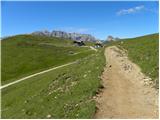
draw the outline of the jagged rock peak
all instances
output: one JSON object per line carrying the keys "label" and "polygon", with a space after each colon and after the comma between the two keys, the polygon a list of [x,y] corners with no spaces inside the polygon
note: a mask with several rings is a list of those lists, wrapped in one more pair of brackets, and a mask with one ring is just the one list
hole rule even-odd
{"label": "jagged rock peak", "polygon": [[46,30],[42,31],[38,31],[31,33],[34,35],[46,36],[51,37],[56,37],[69,39],[73,40],[82,41],[95,41],[93,42],[97,41],[97,39],[91,35],[89,34],[74,33],[70,33],[62,31],[58,31],[52,30],[54,31],[50,32]]}

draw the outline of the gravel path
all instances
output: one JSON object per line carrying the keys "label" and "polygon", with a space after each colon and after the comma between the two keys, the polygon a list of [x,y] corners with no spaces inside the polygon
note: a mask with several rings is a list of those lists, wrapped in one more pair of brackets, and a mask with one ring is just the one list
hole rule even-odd
{"label": "gravel path", "polygon": [[125,52],[121,50],[114,46],[110,46],[112,47],[107,47],[105,51],[106,61],[107,66],[106,67],[104,73],[103,71],[102,80],[104,88],[101,93],[97,95],[96,100],[98,105],[98,109],[96,113],[95,118],[148,118],[158,118],[158,94],[156,90],[152,87],[151,86],[150,78],[141,73],[141,72],[140,68],[129,60],[125,54]]}

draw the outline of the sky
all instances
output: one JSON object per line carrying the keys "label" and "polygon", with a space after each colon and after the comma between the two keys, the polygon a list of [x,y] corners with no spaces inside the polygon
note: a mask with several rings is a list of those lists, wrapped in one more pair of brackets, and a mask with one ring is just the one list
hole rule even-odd
{"label": "sky", "polygon": [[158,17],[159,13],[158,9],[159,5],[158,6],[158,1],[127,1],[120,2],[116,1],[106,1],[96,2],[77,1],[73,2],[73,1],[68,2],[62,1],[57,2],[55,1],[13,1],[2,1],[1,6],[1,14],[2,18],[1,27],[1,35],[2,37],[14,35],[18,34],[22,34],[31,33],[35,31],[48,30],[50,31],[55,30],[60,30],[68,32],[74,32],[90,34],[94,36],[99,39],[105,40],[109,34],[115,37],[124,38],[128,38],[140,36],[159,32],[158,25]]}

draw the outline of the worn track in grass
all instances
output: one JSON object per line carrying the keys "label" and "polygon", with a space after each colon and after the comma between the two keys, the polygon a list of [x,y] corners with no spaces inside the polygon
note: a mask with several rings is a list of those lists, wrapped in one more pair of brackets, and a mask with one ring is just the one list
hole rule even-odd
{"label": "worn track in grass", "polygon": [[127,57],[127,56],[124,51],[121,50],[114,46],[110,46],[112,47],[107,47],[105,51],[106,61],[107,65],[103,73],[102,78],[104,88],[100,94],[98,94],[96,100],[98,104],[98,109],[95,118],[158,118],[158,94],[156,90],[150,85],[151,83],[148,77],[143,74],[138,66],[131,62]]}
{"label": "worn track in grass", "polygon": [[38,75],[43,74],[50,71],[55,70],[59,68],[60,68],[73,64],[77,62],[78,61],[73,61],[75,62],[72,62],[62,65],[48,69],[34,74],[28,76],[17,80],[15,81],[2,86],[0,88],[1,89],[5,88],[18,83],[30,78],[34,77]]}

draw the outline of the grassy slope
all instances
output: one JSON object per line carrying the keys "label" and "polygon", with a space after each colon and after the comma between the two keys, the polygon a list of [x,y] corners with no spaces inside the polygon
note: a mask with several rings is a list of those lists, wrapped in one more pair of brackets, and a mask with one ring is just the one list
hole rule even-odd
{"label": "grassy slope", "polygon": [[149,76],[154,80],[156,80],[157,85],[155,86],[158,87],[158,74],[159,70],[158,59],[159,39],[159,38],[158,34],[151,34],[153,35],[148,35],[140,37],[130,39],[122,40],[123,42],[120,41],[111,43],[111,45],[117,45],[119,47],[128,51],[128,55],[129,57],[132,61],[140,66],[142,70],[142,72]]}
{"label": "grassy slope", "polygon": [[[27,35],[17,35],[19,36],[10,37],[3,40],[2,41],[2,84],[5,84],[15,80],[22,77],[47,69],[51,67],[56,66],[67,63],[71,61],[73,61],[79,58],[82,58],[94,52],[92,51],[86,51],[89,49],[87,48],[74,47],[71,40],[64,40],[57,38],[43,37]],[[74,53],[80,53],[78,54],[70,54],[71,52]]]}
{"label": "grassy slope", "polygon": [[95,102],[92,98],[96,93],[100,85],[100,76],[103,70],[104,65],[105,61],[103,50],[99,50],[98,52],[80,60],[79,62],[73,65],[58,69],[36,77],[28,79],[28,80],[4,89],[2,91],[2,118],[47,118],[47,115],[51,115],[51,118],[92,118],[96,110],[96,106]]}

